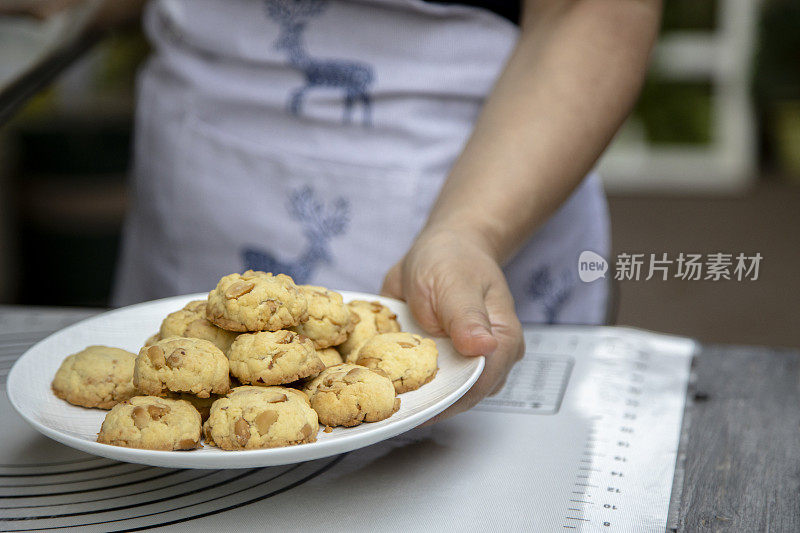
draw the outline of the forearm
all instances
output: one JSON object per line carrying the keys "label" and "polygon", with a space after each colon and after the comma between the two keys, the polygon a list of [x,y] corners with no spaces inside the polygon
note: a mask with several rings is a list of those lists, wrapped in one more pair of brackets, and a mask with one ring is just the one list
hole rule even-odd
{"label": "forearm", "polygon": [[631,109],[641,85],[649,53],[657,33],[661,4],[656,0],[549,0],[545,2],[527,2],[520,39],[505,69],[488,99],[463,152],[455,163],[426,224],[425,231],[459,231],[474,235],[485,243],[500,262],[508,258],[565,200],[595,163]]}

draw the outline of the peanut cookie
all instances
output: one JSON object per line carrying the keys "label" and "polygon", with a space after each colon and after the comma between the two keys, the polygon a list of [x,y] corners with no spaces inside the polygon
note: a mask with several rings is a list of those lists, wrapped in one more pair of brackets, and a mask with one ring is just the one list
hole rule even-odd
{"label": "peanut cookie", "polygon": [[154,344],[161,340],[161,336],[160,333],[156,333],[147,338],[143,345],[144,346],[149,346]]}
{"label": "peanut cookie", "polygon": [[283,387],[270,387],[242,386],[232,390],[226,397],[218,400],[212,405],[210,417],[203,426],[207,443],[217,446],[225,450],[237,450],[280,447],[316,441],[317,434],[319,427],[317,413],[310,407],[308,397],[300,391]]}
{"label": "peanut cookie", "polygon": [[435,342],[431,339],[405,332],[379,334],[373,337],[361,346],[355,358],[355,364],[364,366],[387,376],[392,382],[398,394],[417,389],[434,378],[438,369],[437,365],[438,353]]}
{"label": "peanut cookie", "polygon": [[243,383],[259,385],[276,385],[288,383],[317,373],[324,369],[324,364],[317,353],[312,342],[304,336],[293,331],[281,330],[274,332],[262,332],[239,335],[232,345],[228,354],[231,374]]}
{"label": "peanut cookie", "polygon": [[184,400],[190,403],[199,413],[203,422],[209,417],[210,409],[214,402],[224,396],[212,394],[207,398],[200,398],[192,394],[181,392],[182,393],[167,392],[164,397],[176,400]]}
{"label": "peanut cookie", "polygon": [[292,329],[310,338],[313,342],[316,348],[320,349],[344,343],[355,324],[351,317],[351,313],[343,302],[341,294],[319,286],[301,285],[301,290],[305,293],[308,304],[308,320]]}
{"label": "peanut cookie", "polygon": [[147,395],[164,396],[166,391],[191,393],[201,398],[207,398],[212,394],[226,394],[230,387],[228,358],[213,344],[208,340],[180,337],[169,337],[149,346],[142,347],[136,359],[134,370],[133,382],[136,389]]}
{"label": "peanut cookie", "polygon": [[351,427],[366,422],[375,422],[388,418],[399,409],[400,399],[396,398],[394,388],[390,380],[364,367],[345,363],[327,368],[305,386],[304,391],[308,394],[312,408],[318,413],[320,423],[329,426],[340,426]]}
{"label": "peanut cookie", "polygon": [[249,270],[242,274],[231,274],[222,278],[215,289],[209,293],[206,313],[209,320],[216,325],[226,330],[239,332],[258,331],[274,331],[298,325],[307,319],[307,301],[304,293],[294,283],[291,277],[281,274],[274,276],[270,273]]}
{"label": "peanut cookie", "polygon": [[117,446],[156,450],[190,450],[200,446],[201,428],[201,418],[196,409],[186,401],[147,396],[136,396],[117,405],[107,414],[98,434],[97,442]]}
{"label": "peanut cookie", "polygon": [[[345,342],[337,347],[341,354],[346,358],[347,362],[353,362],[358,349],[365,342],[374,336],[381,333],[400,332],[400,326],[396,320],[397,316],[387,307],[378,302],[371,302],[360,300],[355,300],[346,304],[351,312],[358,318],[352,331]],[[353,358],[349,359],[352,353]]]}
{"label": "peanut cookie", "polygon": [[[325,348],[315,350],[325,366],[326,367],[335,366],[344,362],[340,353],[334,348]],[[316,373],[304,379],[303,381],[308,382],[320,374]],[[288,386],[296,387],[302,388],[303,384],[302,381]]]}
{"label": "peanut cookie", "polygon": [[344,362],[342,357],[340,353],[334,348],[325,348],[315,350],[325,366],[326,367],[342,364]]}
{"label": "peanut cookie", "polygon": [[220,328],[210,322],[206,317],[207,301],[198,300],[190,302],[182,309],[169,314],[162,322],[158,338],[162,339],[174,336],[196,338],[210,341],[224,353],[226,353],[237,334]]}
{"label": "peanut cookie", "polygon": [[83,351],[67,356],[56,373],[51,386],[55,395],[73,404],[84,407],[110,409],[119,402],[126,400],[135,395],[133,381],[135,354],[117,348],[102,346],[89,346]]}

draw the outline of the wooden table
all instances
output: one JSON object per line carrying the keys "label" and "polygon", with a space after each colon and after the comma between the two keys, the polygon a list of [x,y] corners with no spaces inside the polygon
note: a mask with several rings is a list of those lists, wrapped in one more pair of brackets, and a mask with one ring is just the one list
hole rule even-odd
{"label": "wooden table", "polygon": [[694,361],[695,381],[692,385],[684,419],[678,474],[680,491],[673,490],[673,507],[677,520],[673,531],[758,532],[763,531],[800,532],[800,351],[786,349],[717,345],[706,345]]}
{"label": "wooden table", "polygon": [[[800,353],[796,350],[737,346],[709,345],[702,348],[694,363],[694,379],[689,391],[670,511],[669,531],[682,532],[711,531],[717,532],[800,531]],[[86,317],[97,311],[54,309],[35,310],[0,306],[0,378],[4,379],[11,362],[29,346],[52,330]],[[22,313],[39,318],[35,333],[17,334],[9,329],[10,322]]]}

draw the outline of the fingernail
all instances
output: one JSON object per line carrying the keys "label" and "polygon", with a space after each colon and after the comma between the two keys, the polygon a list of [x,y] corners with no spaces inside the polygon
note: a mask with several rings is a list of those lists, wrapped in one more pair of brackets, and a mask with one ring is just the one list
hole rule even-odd
{"label": "fingernail", "polygon": [[479,336],[491,336],[491,332],[487,328],[483,326],[478,325],[470,328],[469,332],[470,336],[476,337]]}

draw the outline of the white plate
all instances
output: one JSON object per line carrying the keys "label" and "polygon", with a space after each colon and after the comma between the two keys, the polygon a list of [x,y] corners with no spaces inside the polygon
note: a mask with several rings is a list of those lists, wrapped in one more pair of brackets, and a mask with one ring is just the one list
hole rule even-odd
{"label": "white plate", "polygon": [[[439,355],[439,370],[434,380],[419,389],[401,395],[401,408],[387,420],[374,423],[365,423],[353,428],[336,428],[330,433],[319,432],[317,442],[281,448],[240,451],[224,451],[208,445],[199,450],[174,452],[143,450],[101,444],[94,441],[107,411],[74,406],[56,397],[51,391],[50,384],[57,369],[66,356],[94,344],[114,346],[136,353],[148,337],[157,331],[163,318],[192,300],[205,299],[205,293],[147,302],[101,314],[56,332],[32,347],[15,363],[7,379],[7,392],[12,405],[36,430],[57,441],[82,451],[117,460],[173,468],[245,468],[271,466],[306,461],[342,453],[376,443],[409,430],[438,414],[462,396],[478,378],[484,366],[484,357],[464,357],[458,354],[448,339],[436,339]],[[423,334],[405,304],[396,300],[369,294],[341,291],[345,301],[357,299],[379,301],[395,312],[404,331]]]}

